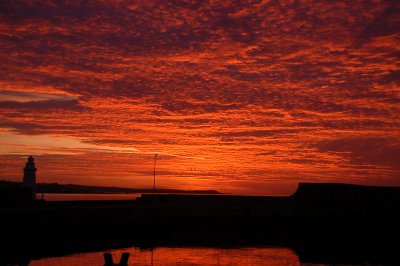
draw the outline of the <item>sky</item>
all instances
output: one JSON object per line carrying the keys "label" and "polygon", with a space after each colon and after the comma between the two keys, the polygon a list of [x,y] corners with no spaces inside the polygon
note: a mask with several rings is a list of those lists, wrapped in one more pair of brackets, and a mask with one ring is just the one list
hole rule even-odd
{"label": "sky", "polygon": [[148,1],[20,1],[2,0],[0,4],[0,180],[20,181],[27,156],[31,154],[35,157],[38,182],[152,188],[154,155],[158,153],[156,169],[158,188],[215,189],[221,192],[249,195],[287,195],[295,192],[298,182],[332,182],[371,185],[400,186],[400,3],[394,0],[348,1],[272,1]]}

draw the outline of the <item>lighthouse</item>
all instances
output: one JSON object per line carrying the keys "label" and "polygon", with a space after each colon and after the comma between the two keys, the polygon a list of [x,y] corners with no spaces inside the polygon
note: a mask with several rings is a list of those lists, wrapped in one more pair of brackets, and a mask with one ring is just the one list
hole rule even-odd
{"label": "lighthouse", "polygon": [[24,170],[23,182],[22,186],[30,189],[31,191],[31,196],[32,200],[35,200],[36,196],[36,172],[37,168],[35,166],[34,158],[31,156],[29,156],[25,167]]}

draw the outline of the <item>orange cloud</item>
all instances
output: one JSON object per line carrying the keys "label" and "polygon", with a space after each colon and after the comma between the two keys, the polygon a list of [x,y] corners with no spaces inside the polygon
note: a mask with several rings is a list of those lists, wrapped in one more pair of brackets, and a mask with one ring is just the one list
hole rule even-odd
{"label": "orange cloud", "polygon": [[[365,184],[400,185],[399,169],[391,158],[398,153],[400,128],[399,51],[399,4],[393,0],[342,2],[263,2],[251,3],[203,1],[190,3],[185,2],[141,1],[135,3],[106,1],[61,4],[53,1],[18,3],[4,1],[0,3],[0,131],[1,135],[0,178],[18,180],[23,159],[15,152],[38,153],[39,180],[63,183],[70,179],[77,183],[110,185],[151,186],[147,179],[151,174],[152,152],[160,153],[160,185],[168,187],[217,189],[221,191],[246,194],[289,194],[299,181],[328,182],[345,182]],[[68,146],[39,144],[41,138],[77,140]],[[138,153],[126,153],[127,149]]]}

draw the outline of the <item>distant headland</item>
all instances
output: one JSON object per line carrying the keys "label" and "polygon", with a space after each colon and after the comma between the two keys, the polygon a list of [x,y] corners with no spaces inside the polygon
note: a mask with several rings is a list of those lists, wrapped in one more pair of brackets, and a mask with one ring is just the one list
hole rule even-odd
{"label": "distant headland", "polygon": [[[142,193],[152,193],[154,189],[134,188],[112,187],[92,186],[73,184],[44,183],[36,183],[36,193],[61,193],[70,194],[74,193],[81,194],[111,194]],[[156,193],[168,193],[191,194],[222,194],[216,190],[186,190],[174,189],[160,188],[155,190]],[[0,180],[0,188],[6,188],[21,187],[21,182],[15,182]]]}

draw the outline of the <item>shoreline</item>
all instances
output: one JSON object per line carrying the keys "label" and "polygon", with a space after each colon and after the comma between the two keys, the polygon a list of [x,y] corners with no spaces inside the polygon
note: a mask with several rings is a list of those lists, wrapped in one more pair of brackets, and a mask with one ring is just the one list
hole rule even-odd
{"label": "shoreline", "polygon": [[302,261],[321,263],[358,263],[363,260],[378,263],[400,264],[396,252],[400,247],[400,197],[399,188],[381,188],[345,185],[319,184],[300,184],[296,193],[289,197],[268,197],[221,195],[206,195],[146,194],[135,200],[119,201],[34,202],[29,206],[0,209],[1,218],[0,225],[3,240],[0,247],[0,255],[11,260],[22,257],[26,254],[31,258],[132,246],[148,247],[167,246],[255,246],[272,245],[292,248]]}

